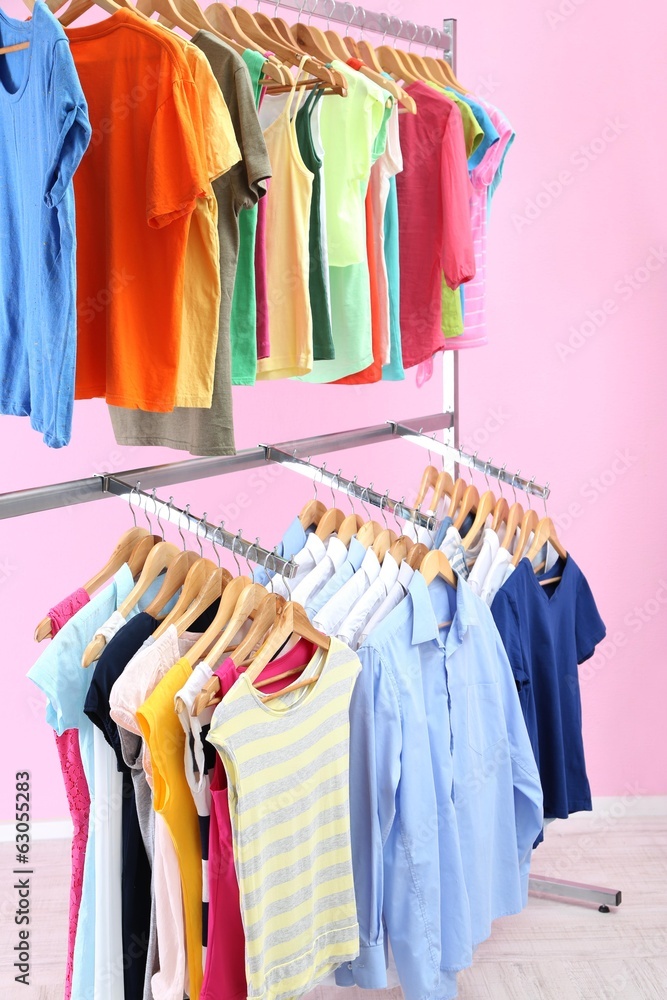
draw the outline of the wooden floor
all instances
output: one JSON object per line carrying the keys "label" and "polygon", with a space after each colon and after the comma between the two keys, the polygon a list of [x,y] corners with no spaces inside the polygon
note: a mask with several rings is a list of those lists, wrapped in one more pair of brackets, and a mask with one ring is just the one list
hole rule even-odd
{"label": "wooden floor", "polygon": [[[616,911],[600,915],[597,908],[532,897],[524,913],[497,922],[491,939],[479,948],[473,968],[459,976],[460,1000],[667,1000],[667,817],[582,816],[552,825],[547,832],[547,842],[534,853],[533,872],[623,890],[623,903]],[[12,949],[18,938],[13,920],[16,901],[12,872],[14,852],[9,844],[0,844],[3,884],[0,894],[0,997],[4,1000],[61,1000],[63,992],[64,958],[66,950],[69,865],[69,844],[64,841],[33,841],[32,860],[31,989],[15,984]],[[340,1000],[372,1000],[376,997],[397,999],[401,992],[379,993],[354,990],[335,991]],[[311,1000],[330,1000],[331,990],[316,990]]]}

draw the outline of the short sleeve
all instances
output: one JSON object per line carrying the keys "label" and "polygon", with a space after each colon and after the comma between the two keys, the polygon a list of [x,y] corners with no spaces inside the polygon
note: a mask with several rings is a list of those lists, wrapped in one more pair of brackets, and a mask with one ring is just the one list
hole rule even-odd
{"label": "short sleeve", "polygon": [[441,189],[443,220],[443,245],[441,251],[441,261],[445,279],[450,288],[456,288],[461,284],[475,277],[475,260],[472,231],[470,202],[472,190],[469,178],[461,113],[452,103],[444,130],[441,152]]}
{"label": "short sleeve", "polygon": [[191,108],[194,102],[199,100],[194,83],[175,79],[172,92],[157,108],[151,130],[147,168],[147,218],[149,226],[159,229],[194,210],[197,198],[204,196],[208,180],[203,174],[197,146],[197,138],[191,115]]}
{"label": "short sleeve", "polygon": [[216,80],[206,56],[193,45],[196,61],[194,79],[200,102],[203,135],[205,146],[205,164],[209,180],[213,180],[230,170],[232,166],[240,161],[241,153],[234,131],[230,113],[221,90]]}
{"label": "short sleeve", "polygon": [[268,152],[257,112],[251,78],[244,64],[238,68],[234,77],[240,134],[239,140],[242,153],[244,170],[235,176],[237,209],[253,207],[267,192],[266,181],[271,177],[272,173]]}
{"label": "short sleeve", "polygon": [[483,137],[468,161],[469,169],[472,170],[480,164],[489,150],[499,142],[500,135],[497,129],[486,110],[479,103],[474,103],[471,108],[474,115],[483,132]]}
{"label": "short sleeve", "polygon": [[504,591],[500,590],[492,602],[491,611],[511,667],[519,692],[530,683],[529,673],[526,667],[519,616],[515,606],[509,597]]}
{"label": "short sleeve", "polygon": [[592,656],[598,643],[606,636],[606,628],[599,613],[588,582],[582,575],[580,578],[577,593],[575,628],[577,663],[581,664]]}
{"label": "short sleeve", "polygon": [[53,138],[49,167],[46,174],[44,201],[47,207],[52,208],[58,205],[72,182],[74,174],[88,146],[92,131],[88,116],[87,106],[70,51],[68,39],[57,39],[54,48],[54,57],[50,83],[51,120],[53,124]]}

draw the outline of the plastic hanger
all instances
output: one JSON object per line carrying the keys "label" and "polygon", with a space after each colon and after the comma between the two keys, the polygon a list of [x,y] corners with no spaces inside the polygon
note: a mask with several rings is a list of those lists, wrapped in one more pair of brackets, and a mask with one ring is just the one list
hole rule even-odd
{"label": "plastic hanger", "polygon": [[457,587],[457,580],[448,558],[445,553],[438,549],[427,551],[427,553],[420,565],[419,570],[425,578],[427,585],[430,585],[437,576],[441,577],[453,586]]}

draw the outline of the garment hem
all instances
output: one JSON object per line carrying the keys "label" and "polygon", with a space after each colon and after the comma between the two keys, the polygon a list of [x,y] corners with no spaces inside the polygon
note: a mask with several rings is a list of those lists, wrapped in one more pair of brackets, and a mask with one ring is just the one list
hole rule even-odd
{"label": "garment hem", "polygon": [[93,390],[86,388],[77,387],[75,391],[75,401],[85,399],[104,398],[108,405],[130,410],[140,410],[146,412],[173,412],[175,405],[172,401],[168,402],[142,399],[137,401],[136,397],[128,398],[108,393],[105,387]]}
{"label": "garment hem", "polygon": [[192,443],[177,441],[164,437],[133,437],[115,434],[116,443],[122,446],[133,447],[168,447],[178,450],[186,451],[197,457],[214,457],[231,456],[237,454],[235,444],[222,446],[219,448],[213,447],[197,450]]}
{"label": "garment hem", "polygon": [[49,447],[55,449],[67,446],[70,442],[71,438],[71,425],[69,434],[58,435],[45,429],[41,422],[35,418],[31,410],[24,407],[19,408],[0,400],[0,414],[14,416],[18,417],[29,418],[31,429],[42,435],[44,443]]}
{"label": "garment hem", "polygon": [[296,361],[292,360],[282,360],[273,367],[265,371],[258,369],[256,377],[256,381],[267,381],[284,378],[300,377],[312,373],[312,358],[308,358],[302,355]]}
{"label": "garment hem", "polygon": [[256,380],[255,377],[240,377],[236,378],[232,375],[231,384],[233,386],[254,386]]}
{"label": "garment hem", "polygon": [[317,370],[313,368],[312,373],[306,373],[306,377],[302,376],[303,380],[316,384],[334,384],[340,380],[360,373],[374,363],[374,358],[372,352],[359,362],[354,362],[354,367],[347,366],[343,373],[335,373],[333,377],[323,374],[322,379],[314,377],[307,377],[308,375],[317,376]]}

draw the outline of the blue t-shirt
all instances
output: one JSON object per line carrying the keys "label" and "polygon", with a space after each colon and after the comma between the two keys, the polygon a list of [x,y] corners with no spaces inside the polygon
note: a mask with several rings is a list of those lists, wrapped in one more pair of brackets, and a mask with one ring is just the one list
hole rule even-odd
{"label": "blue t-shirt", "polygon": [[0,47],[29,42],[29,47],[4,54],[0,60],[0,211],[2,226],[0,241],[0,413],[30,417],[32,427],[42,433],[48,447],[62,447],[70,441],[73,405],[76,347],[76,291],[73,175],[87,147],[91,134],[86,104],[63,28],[42,0],[36,0],[30,22],[8,18],[0,9]]}
{"label": "blue t-shirt", "polygon": [[[578,666],[593,655],[596,645],[604,638],[606,631],[587,581],[569,554],[565,561],[559,560],[544,576],[536,575],[529,560],[524,557],[494,598],[491,609],[512,667],[543,788],[545,818],[566,818],[572,812],[592,809],[591,796],[585,765]],[[560,582],[542,587],[539,580],[560,576]]]}

